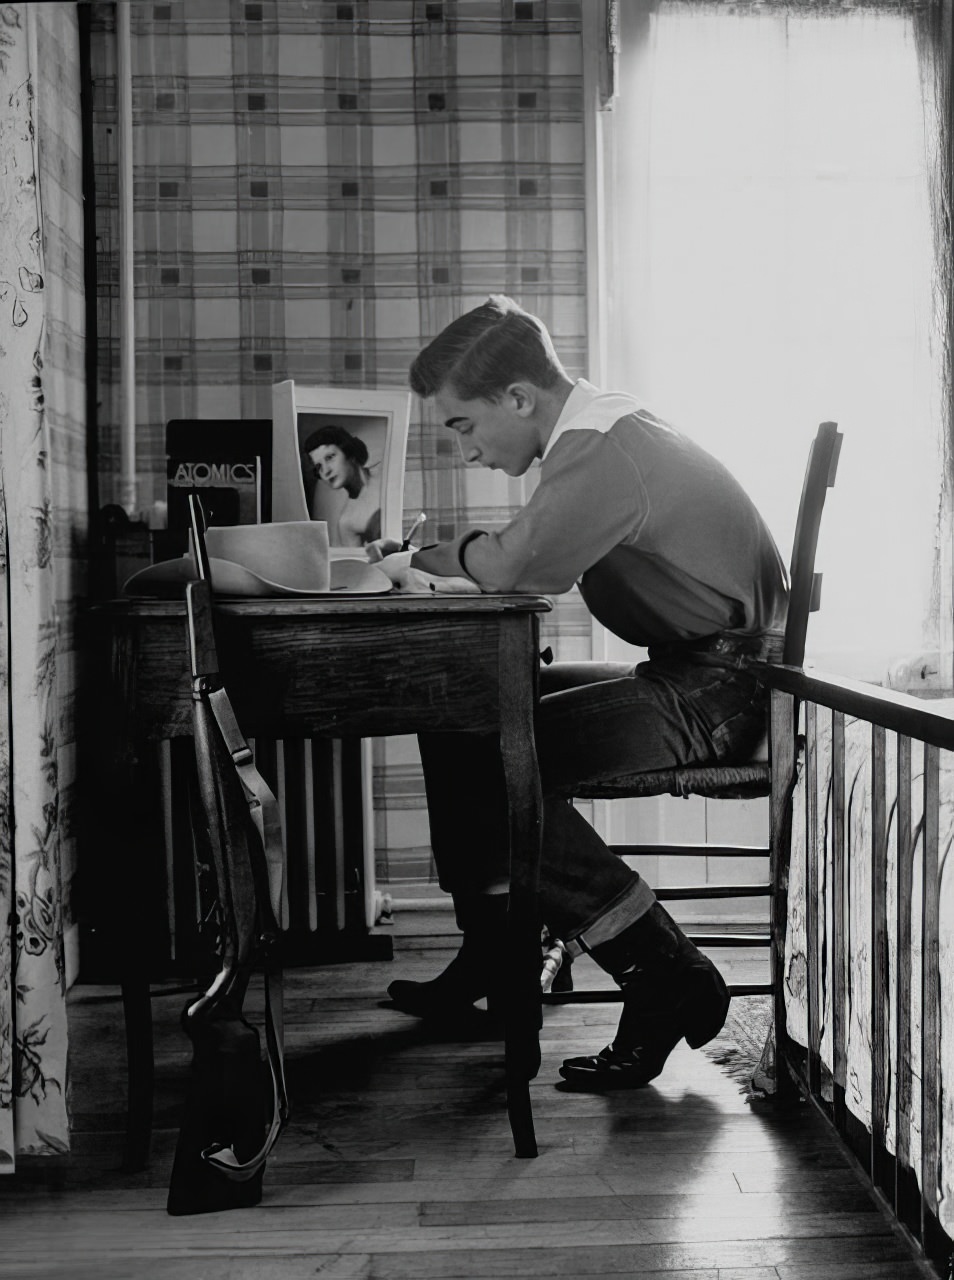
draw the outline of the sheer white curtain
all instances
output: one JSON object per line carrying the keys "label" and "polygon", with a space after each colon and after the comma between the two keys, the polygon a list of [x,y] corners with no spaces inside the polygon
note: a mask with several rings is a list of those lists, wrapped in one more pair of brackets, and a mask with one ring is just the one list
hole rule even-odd
{"label": "sheer white curtain", "polygon": [[826,517],[817,564],[824,573],[823,603],[810,628],[809,656],[828,669],[880,680],[891,661],[937,647],[935,584],[941,474],[944,344],[938,319],[930,183],[937,163],[932,86],[922,77],[912,17],[899,11],[761,6],[749,12],[705,4],[620,0],[618,95],[611,110],[601,114],[603,182],[600,373],[607,385],[641,394],[653,408],[720,456],[754,495],[787,558],[808,445],[819,421],[834,418],[846,433],[838,480]]}

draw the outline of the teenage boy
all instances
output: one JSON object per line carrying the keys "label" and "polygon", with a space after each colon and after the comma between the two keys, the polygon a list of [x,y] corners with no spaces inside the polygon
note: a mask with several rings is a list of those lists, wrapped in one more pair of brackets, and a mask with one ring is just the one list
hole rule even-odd
{"label": "teenage boy", "polygon": [[[650,886],[610,851],[568,799],[574,785],[637,771],[745,757],[764,731],[765,693],[743,660],[778,657],[787,600],[787,574],[770,534],[750,499],[724,466],[629,395],[604,393],[566,374],[543,323],[504,296],[493,296],[449,325],[412,363],[409,385],[432,403],[443,426],[456,434],[463,460],[520,477],[539,458],[540,482],[526,506],[500,531],[469,530],[452,541],[394,555],[396,544],[378,544],[384,568],[395,578],[407,564],[437,576],[466,576],[487,592],[563,593],[576,584],[592,616],[626,642],[648,648],[648,661],[639,664],[557,663],[542,668],[536,734],[544,796],[541,909],[548,928],[576,955],[586,952],[621,985],[624,1007],[613,1043],[597,1054],[565,1060],[560,1074],[575,1087],[596,1090],[637,1087],[656,1077],[681,1038],[698,1048],[724,1026],[730,996],[718,968],[693,945],[655,898]],[[420,737],[434,856],[442,886],[452,894],[464,940],[450,966],[429,982],[394,981],[388,991],[397,1007],[417,1016],[449,1020],[500,986],[508,868],[508,827],[502,768],[495,736],[449,734]]]}

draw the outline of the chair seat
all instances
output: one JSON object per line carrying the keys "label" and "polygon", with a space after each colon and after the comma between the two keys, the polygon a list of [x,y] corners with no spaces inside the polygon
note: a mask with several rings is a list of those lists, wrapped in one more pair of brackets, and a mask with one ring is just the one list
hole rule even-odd
{"label": "chair seat", "polygon": [[771,773],[769,762],[756,760],[736,765],[714,765],[686,766],[621,775],[602,781],[577,784],[573,789],[573,797],[585,800],[634,798],[669,794],[681,797],[695,795],[723,799],[744,799],[770,795]]}
{"label": "chair seat", "polygon": [[746,799],[770,795],[771,778],[767,728],[749,757],[735,764],[685,765],[659,770],[621,774],[598,782],[578,783],[572,789],[572,796],[583,800],[636,798],[668,794],[685,798],[692,795],[721,799]]}

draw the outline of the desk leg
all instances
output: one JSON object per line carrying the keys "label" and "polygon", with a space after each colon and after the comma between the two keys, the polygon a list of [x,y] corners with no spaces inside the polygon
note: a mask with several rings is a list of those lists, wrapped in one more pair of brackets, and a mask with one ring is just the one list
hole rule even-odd
{"label": "desk leg", "polygon": [[538,651],[536,618],[506,617],[501,622],[498,656],[501,705],[500,741],[510,813],[511,867],[507,946],[511,979],[505,1003],[505,1051],[508,1110],[517,1158],[537,1156],[529,1087],[540,1066],[539,1032],[542,1020],[540,980],[541,959],[538,896],[542,802],[534,739],[533,718]]}
{"label": "desk leg", "polygon": [[154,1054],[151,997],[147,976],[137,964],[135,973],[124,972],[121,983],[121,990],[124,1018],[127,1067],[127,1104],[126,1131],[122,1169],[126,1172],[139,1172],[149,1165],[153,1111],[154,1073]]}
{"label": "desk leg", "polygon": [[127,1073],[127,1125],[123,1165],[125,1172],[138,1172],[149,1164],[153,1115],[154,1051],[150,974],[158,920],[155,904],[164,900],[157,872],[162,858],[153,833],[159,829],[155,751],[148,744],[138,743],[132,760],[126,760],[116,775],[117,790],[112,795],[113,845],[106,895],[109,925],[114,951],[111,960],[119,974],[124,1018]]}
{"label": "desk leg", "polygon": [[127,1064],[127,1127],[123,1166],[126,1172],[139,1171],[148,1165],[152,1120],[153,1086],[153,1039],[149,979],[150,944],[153,937],[154,905],[160,899],[155,878],[156,856],[153,833],[157,818],[154,787],[149,785],[152,749],[135,738],[129,710],[135,703],[135,636],[118,627],[107,652],[97,651],[100,663],[91,686],[101,691],[95,707],[85,708],[87,803],[82,867],[90,903],[87,910],[92,922],[81,961],[86,980],[120,983],[123,1010]]}

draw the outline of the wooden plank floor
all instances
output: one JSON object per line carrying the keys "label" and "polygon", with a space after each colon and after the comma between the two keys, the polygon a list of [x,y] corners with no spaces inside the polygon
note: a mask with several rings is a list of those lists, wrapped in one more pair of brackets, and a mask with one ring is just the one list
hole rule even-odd
{"label": "wooden plank floor", "polygon": [[0,1276],[208,1280],[302,1280],[306,1277],[435,1280],[444,1277],[637,1277],[664,1280],[905,1280],[932,1275],[883,1215],[822,1121],[806,1107],[779,1113],[769,1103],[748,1101],[728,1072],[704,1053],[679,1047],[660,1081],[642,1091],[598,1097],[559,1091],[558,1065],[566,1053],[598,1050],[611,1036],[618,1010],[612,1005],[550,1007],[545,1014],[542,1070],[532,1089],[540,1158],[514,1159],[504,1105],[502,1046],[492,1040],[440,1041],[380,1002],[391,977],[431,975],[451,954],[441,937],[396,939],[397,962],[352,964],[293,971],[287,977],[287,1050],[293,1118],[268,1167],[263,1204],[252,1210],[174,1219],[165,1213],[165,1192],[190,1054],[176,1023],[184,996],[169,994],[156,997],[158,1087],[154,1161],[148,1171],[130,1177],[119,1170],[123,1098],[121,1009],[114,989],[82,987],[70,994],[74,1155],[58,1167],[21,1161],[16,1177],[0,1179]]}

